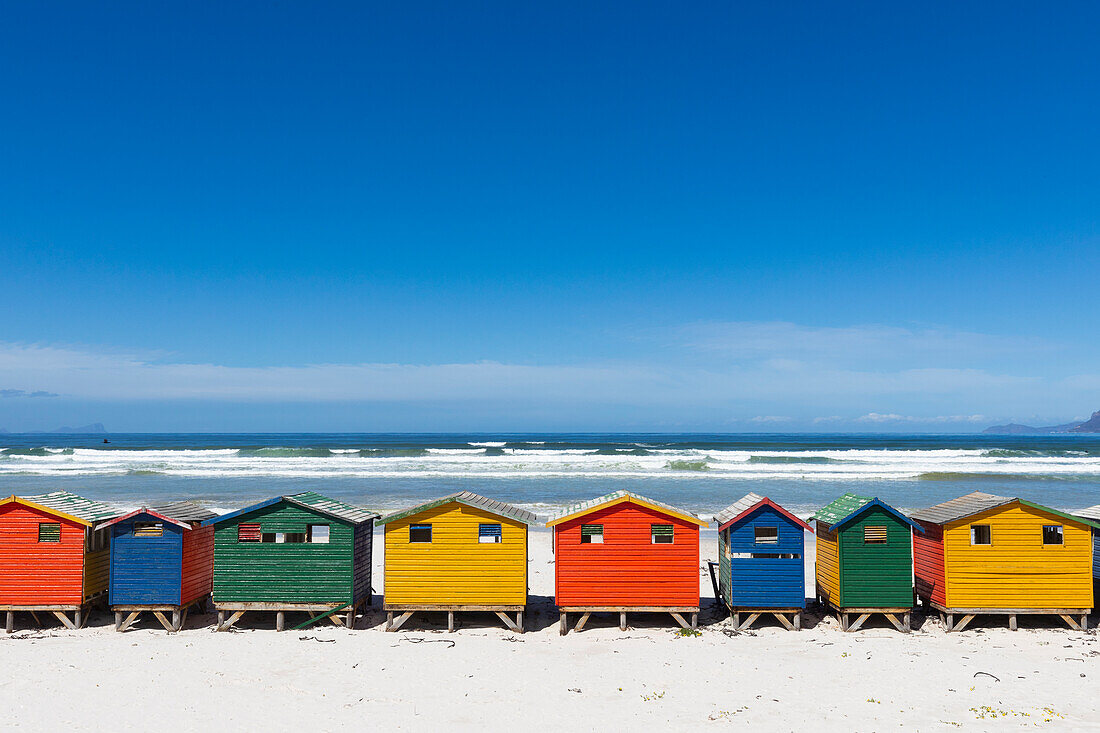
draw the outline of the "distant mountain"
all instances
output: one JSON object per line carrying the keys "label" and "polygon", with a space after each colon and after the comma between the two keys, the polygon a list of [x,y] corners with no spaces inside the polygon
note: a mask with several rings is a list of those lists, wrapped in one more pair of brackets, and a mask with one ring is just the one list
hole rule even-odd
{"label": "distant mountain", "polygon": [[53,434],[98,434],[107,432],[102,423],[95,423],[84,426],[76,427],[63,426],[49,432]]}
{"label": "distant mountain", "polygon": [[1100,411],[1095,411],[1090,418],[1090,419],[1078,425],[1070,430],[1069,432],[1080,433],[1100,433]]}
{"label": "distant mountain", "polygon": [[1060,425],[1037,427],[1019,424],[1010,424],[993,426],[983,430],[983,434],[1022,435],[1029,434],[1078,433],[1100,433],[1100,411],[1096,411],[1087,422],[1073,422]]}

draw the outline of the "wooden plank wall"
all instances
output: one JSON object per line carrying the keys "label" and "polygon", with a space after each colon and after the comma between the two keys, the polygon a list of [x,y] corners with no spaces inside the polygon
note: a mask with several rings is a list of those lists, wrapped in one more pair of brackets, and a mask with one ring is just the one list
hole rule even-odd
{"label": "wooden plank wall", "polygon": [[[134,520],[127,520],[113,525],[107,530],[112,532],[110,554],[110,582],[109,603],[122,605],[135,604],[178,604],[180,596],[182,528],[164,522],[162,537],[134,536]],[[143,522],[155,519],[147,515],[138,515],[135,519]]]}
{"label": "wooden plank wall", "polygon": [[354,529],[353,548],[354,561],[353,566],[353,599],[357,602],[365,599],[369,600],[371,593],[374,519],[359,525]]}
{"label": "wooden plank wall", "polygon": [[[401,604],[523,605],[527,598],[527,526],[521,522],[453,501],[385,525],[385,603]],[[501,543],[479,543],[478,530],[481,523],[501,524],[502,538]],[[409,543],[409,524],[432,524],[432,543]]]}
{"label": "wooden plank wall", "polygon": [[[879,506],[874,506],[864,512],[851,524],[844,527],[839,533],[841,561],[841,594],[843,607],[889,607],[908,608],[914,604],[912,530],[910,526]],[[864,530],[865,526],[886,526],[888,541],[884,544],[864,544]]]}
{"label": "wooden plank wall", "polygon": [[[0,603],[26,605],[58,604],[63,605],[80,604],[83,600],[84,540],[85,526],[15,503],[0,507]],[[61,543],[38,543],[38,526],[40,522],[61,523]]]}
{"label": "wooden plank wall", "polygon": [[203,527],[199,526],[183,533],[181,567],[181,583],[178,602],[185,605],[211,594],[213,583],[214,526]]}
{"label": "wooden plank wall", "polygon": [[[353,552],[353,526],[297,507],[281,503],[250,512],[215,528],[215,542],[213,592],[215,602],[322,603],[350,602],[352,594]],[[326,544],[239,543],[237,537],[237,524],[260,522],[262,532],[305,532],[307,524],[330,524],[330,541]]]}
{"label": "wooden plank wall", "polygon": [[917,595],[922,598],[929,598],[934,602],[943,606],[947,606],[945,570],[945,558],[942,528],[938,525],[919,521],[920,526],[925,530],[925,534],[915,533],[913,539],[915,583]]}
{"label": "wooden plank wall", "polygon": [[[556,604],[560,606],[674,606],[691,607],[699,605],[699,529],[697,525],[636,504],[626,502],[593,512],[555,527]],[[604,524],[604,544],[581,544],[581,524]],[[651,526],[655,523],[674,525],[674,543],[664,545],[651,543]]]}
{"label": "wooden plank wall", "polygon": [[816,553],[815,582],[818,595],[834,605],[841,605],[840,578],[839,543],[835,533],[824,531],[818,526],[816,541]]}
{"label": "wooden plank wall", "polygon": [[[731,553],[795,554],[795,558],[736,558],[731,559],[732,589],[732,605],[743,607],[801,608],[805,606],[804,529],[770,506],[764,506],[730,528]],[[755,543],[755,527],[776,527],[778,531],[778,543],[773,545]]]}
{"label": "wooden plank wall", "polygon": [[[948,599],[950,607],[1029,608],[1091,608],[1093,599],[1092,578],[1092,540],[1090,528],[1021,504],[1014,504],[985,512],[949,526],[944,532],[947,563]],[[990,524],[992,544],[987,546],[971,546],[969,529],[972,524]],[[1042,541],[1042,525],[1063,525],[1064,546],[1043,546]]]}

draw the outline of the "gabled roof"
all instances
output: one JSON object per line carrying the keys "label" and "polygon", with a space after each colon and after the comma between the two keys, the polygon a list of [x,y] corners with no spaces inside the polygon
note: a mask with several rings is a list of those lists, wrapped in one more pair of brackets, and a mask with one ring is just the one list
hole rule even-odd
{"label": "gabled roof", "polygon": [[702,527],[708,526],[708,522],[699,518],[694,513],[623,490],[620,490],[589,500],[572,505],[553,517],[546,523],[547,527],[555,526],[565,521],[597,511],[616,504],[629,502],[644,506],[656,511],[674,516],[682,520],[694,523]]}
{"label": "gabled roof", "polygon": [[104,503],[84,498],[66,491],[56,491],[45,494],[23,497],[12,496],[7,499],[0,501],[0,505],[8,503],[18,503],[58,516],[62,517],[86,526],[91,526],[96,522],[114,517],[120,513],[118,509]]}
{"label": "gabled roof", "polygon": [[97,525],[97,529],[109,527],[126,520],[139,516],[152,516],[164,522],[178,526],[184,529],[191,529],[191,525],[183,521],[177,520],[146,507],[143,507],[101,523]]}
{"label": "gabled roof", "polygon": [[1054,516],[1085,524],[1100,530],[1100,523],[1089,517],[1083,516],[1079,513],[1068,513],[1018,498],[998,496],[979,492],[968,494],[916,512],[912,515],[914,519],[939,525],[943,525],[968,518],[986,511],[1017,503]]}
{"label": "gabled roof", "polygon": [[294,495],[278,496],[238,510],[204,521],[203,526],[216,525],[236,519],[243,515],[284,502],[297,506],[346,523],[354,525],[378,518],[378,514],[346,504],[313,492],[304,492]]}
{"label": "gabled roof", "polygon": [[834,525],[865,505],[873,501],[872,497],[864,497],[849,493],[845,493],[826,506],[814,513],[811,518],[819,521],[825,524]]}
{"label": "gabled roof", "polygon": [[1099,504],[1073,512],[1076,517],[1088,520],[1100,521],[1100,504]]}
{"label": "gabled roof", "polygon": [[217,513],[212,511],[195,501],[186,500],[184,501],[150,504],[148,509],[182,522],[199,522],[218,517]]}
{"label": "gabled roof", "polygon": [[764,497],[751,492],[719,512],[711,520],[721,525],[739,516],[760,502]]}
{"label": "gabled roof", "polygon": [[1095,529],[1100,529],[1100,522],[1058,510],[1023,499],[1018,499],[1020,504],[1061,518],[1085,524]]}
{"label": "gabled roof", "polygon": [[450,503],[459,503],[531,525],[537,522],[537,516],[529,511],[467,491],[458,492],[403,510],[390,514],[379,520],[377,524],[382,525],[418,514],[427,510]]}
{"label": "gabled roof", "polygon": [[754,513],[761,508],[770,507],[783,516],[810,532],[814,531],[806,522],[795,516],[771,500],[765,497],[760,497],[753,492],[744,497],[720,512],[715,516],[714,521],[719,522],[719,532],[723,530]]}
{"label": "gabled roof", "polygon": [[143,514],[155,517],[165,522],[187,529],[191,529],[193,524],[218,517],[217,514],[207,509],[197,502],[191,501],[180,501],[146,506],[99,524],[97,528],[107,527]]}
{"label": "gabled roof", "polygon": [[1013,503],[1017,499],[980,492],[974,492],[915,512],[911,515],[913,519],[939,525],[945,524],[995,508]]}
{"label": "gabled roof", "polygon": [[919,533],[924,534],[924,530],[911,519],[892,507],[877,498],[862,497],[851,493],[846,493],[830,504],[819,510],[811,517],[828,526],[830,530],[836,531],[841,529],[867,511],[875,507],[881,508]]}

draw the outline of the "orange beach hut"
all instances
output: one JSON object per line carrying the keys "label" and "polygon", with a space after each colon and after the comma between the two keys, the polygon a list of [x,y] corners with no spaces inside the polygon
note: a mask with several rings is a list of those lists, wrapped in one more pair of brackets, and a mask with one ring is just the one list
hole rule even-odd
{"label": "orange beach hut", "polygon": [[[620,626],[625,630],[627,612],[668,612],[683,628],[696,627],[700,602],[699,530],[708,524],[693,513],[626,491],[616,492],[572,506],[546,523],[552,529],[555,558],[555,601],[560,613],[560,634],[568,633],[568,613],[581,613],[574,630],[580,631],[593,612],[619,612]],[[691,614],[689,623],[682,614]]]}
{"label": "orange beach hut", "polygon": [[0,611],[6,612],[6,632],[14,631],[14,612],[30,612],[37,621],[37,613],[51,613],[67,628],[75,630],[84,624],[88,605],[106,597],[109,569],[109,530],[93,528],[96,523],[117,515],[118,511],[110,506],[63,491],[36,496],[20,497],[12,496],[0,501]]}

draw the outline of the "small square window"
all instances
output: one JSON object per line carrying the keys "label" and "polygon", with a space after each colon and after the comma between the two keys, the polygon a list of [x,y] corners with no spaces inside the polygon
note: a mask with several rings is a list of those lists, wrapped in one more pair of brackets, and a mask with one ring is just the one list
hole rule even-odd
{"label": "small square window", "polygon": [[886,526],[864,526],[864,540],[865,544],[886,544],[888,537],[888,530]]}
{"label": "small square window", "polygon": [[282,543],[291,544],[306,543],[307,536],[305,532],[288,532],[284,533],[276,533],[276,543]]}
{"label": "small square window", "polygon": [[163,537],[163,527],[162,523],[156,522],[135,522],[133,526],[133,537]]}
{"label": "small square window", "polygon": [[502,539],[502,528],[501,524],[489,524],[481,523],[479,527],[478,542],[491,544],[496,543],[501,543]]}
{"label": "small square window", "polygon": [[779,538],[778,527],[768,526],[755,526],[754,531],[756,544],[778,544]]}
{"label": "small square window", "polygon": [[673,525],[663,524],[651,524],[651,540],[652,544],[672,544],[674,540],[674,532]]}
{"label": "small square window", "polygon": [[57,543],[61,542],[61,527],[60,523],[40,523],[38,526],[38,542]]}
{"label": "small square window", "polygon": [[988,525],[971,525],[971,545],[991,545],[991,527]]}
{"label": "small square window", "polygon": [[1063,525],[1045,525],[1043,528],[1043,545],[1064,545],[1064,540]]}
{"label": "small square window", "polygon": [[307,542],[318,544],[328,544],[330,540],[330,525],[324,524],[307,525]]}
{"label": "small square window", "polygon": [[604,537],[603,533],[604,527],[602,524],[587,524],[581,526],[581,544],[604,544]]}
{"label": "small square window", "polygon": [[238,525],[238,542],[261,542],[261,528],[259,523],[243,523]]}
{"label": "small square window", "polygon": [[409,527],[409,543],[432,543],[432,524],[411,524]]}

